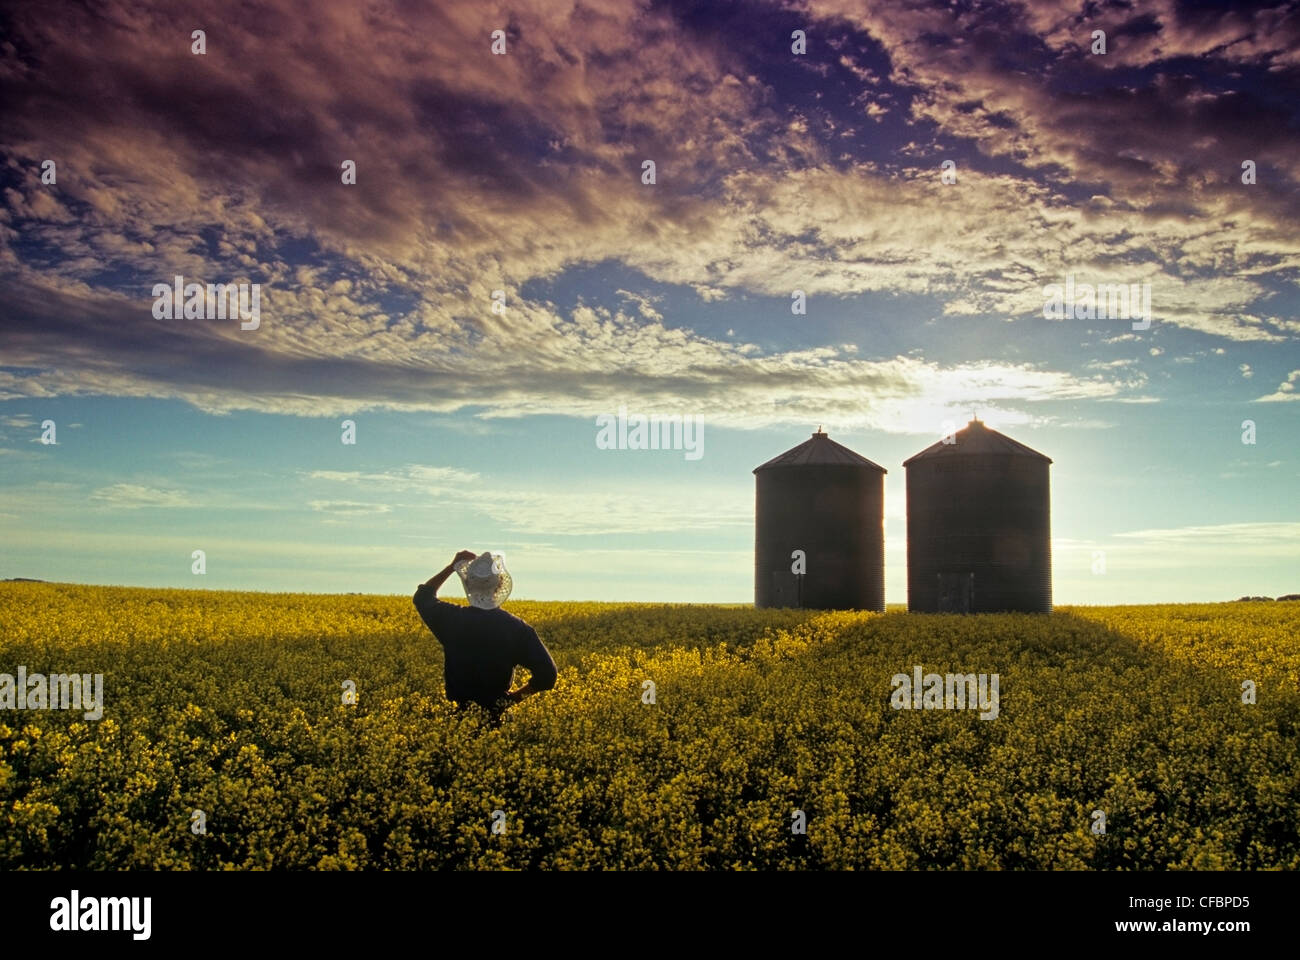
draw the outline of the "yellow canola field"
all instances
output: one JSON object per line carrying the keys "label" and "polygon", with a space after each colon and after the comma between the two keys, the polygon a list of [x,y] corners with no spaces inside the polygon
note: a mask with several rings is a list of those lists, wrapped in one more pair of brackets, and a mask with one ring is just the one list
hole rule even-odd
{"label": "yellow canola field", "polygon": [[[1297,816],[1300,809],[1300,603],[1247,603],[1058,609],[1053,615],[962,616],[765,611],[721,606],[509,602],[506,608],[534,624],[561,669],[557,688],[513,709],[498,729],[450,709],[443,695],[441,651],[406,597],[205,592],[0,583],[0,674],[103,674],[103,718],[87,721],[79,710],[0,708],[0,869],[1297,869]],[[974,709],[895,709],[893,677],[922,673],[998,675],[997,718],[982,719]]]}

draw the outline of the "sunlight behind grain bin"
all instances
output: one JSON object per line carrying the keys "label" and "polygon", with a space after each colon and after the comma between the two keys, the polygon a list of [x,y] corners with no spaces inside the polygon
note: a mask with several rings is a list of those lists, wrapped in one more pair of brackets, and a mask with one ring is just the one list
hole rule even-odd
{"label": "sunlight behind grain bin", "polygon": [[904,462],[907,494],[908,606],[914,612],[1051,612],[1052,604],[1050,526],[1049,458],[974,419],[946,442],[941,440]]}

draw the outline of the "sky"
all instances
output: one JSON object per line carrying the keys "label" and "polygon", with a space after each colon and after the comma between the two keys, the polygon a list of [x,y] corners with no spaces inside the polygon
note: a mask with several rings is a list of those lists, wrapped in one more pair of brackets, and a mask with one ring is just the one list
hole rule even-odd
{"label": "sky", "polygon": [[[886,468],[886,601],[906,603],[905,460],[974,416],[1051,458],[1054,599],[1059,605],[1193,601],[1300,592],[1300,18],[1296,3],[792,3],[472,2],[332,4],[51,3],[0,10],[0,575],[84,583],[280,591],[409,593],[462,549],[502,551],[520,599],[752,602],[754,468],[824,427],[833,439]],[[599,422],[621,410],[695,424],[699,448],[602,449]],[[182,283],[258,285],[258,315],[171,315],[158,289]],[[1052,285],[1134,284],[1149,295],[1149,316],[1050,307]]]}

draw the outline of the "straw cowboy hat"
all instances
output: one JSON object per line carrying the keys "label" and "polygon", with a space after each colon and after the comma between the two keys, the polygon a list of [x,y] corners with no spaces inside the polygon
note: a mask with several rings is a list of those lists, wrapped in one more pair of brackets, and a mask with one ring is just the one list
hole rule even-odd
{"label": "straw cowboy hat", "polygon": [[483,609],[494,609],[500,606],[511,593],[512,580],[505,567],[503,554],[487,551],[470,561],[462,561],[455,566],[471,605]]}

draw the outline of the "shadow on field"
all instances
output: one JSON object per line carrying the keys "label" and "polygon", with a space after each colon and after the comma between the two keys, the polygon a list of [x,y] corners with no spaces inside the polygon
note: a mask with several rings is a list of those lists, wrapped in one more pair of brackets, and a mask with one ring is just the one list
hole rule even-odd
{"label": "shadow on field", "polygon": [[[1044,614],[923,614],[898,611],[866,615],[834,628],[837,635],[782,656],[780,661],[816,672],[818,663],[854,653],[864,697],[888,702],[892,677],[921,665],[926,672],[1000,673],[1003,711],[1015,708],[1021,676],[1033,674],[1033,703],[1063,714],[1071,705],[1046,685],[1061,682],[1057,693],[1065,694],[1072,674],[1086,672],[1093,693],[1128,697],[1144,695],[1135,687],[1133,671],[1152,680],[1146,695],[1154,698],[1156,711],[1186,704],[1241,705],[1242,681],[1253,680],[1262,690],[1268,677],[1256,665],[1215,666],[1173,656],[1157,647],[1154,641],[1132,636],[1098,621],[1066,611]],[[724,642],[745,661],[745,653],[768,627],[771,631],[795,629],[830,612],[808,610],[754,610],[748,637],[736,637],[735,610],[708,611],[702,618],[699,607],[678,610],[680,631],[643,646],[647,651],[671,646],[698,649]],[[587,627],[617,636],[625,610],[584,618]],[[597,652],[605,652],[633,642],[624,638]],[[1281,692],[1278,682],[1270,683],[1273,693]]]}
{"label": "shadow on field", "polygon": [[[1240,681],[1247,679],[1261,680],[1245,665],[1239,670],[1196,663],[1171,656],[1151,642],[1125,633],[1097,620],[1060,610],[1045,614],[926,614],[895,611],[865,620],[859,629],[847,631],[836,643],[874,636],[896,647],[900,637],[911,642],[907,650],[917,658],[906,664],[900,663],[898,672],[929,660],[979,672],[997,672],[1017,665],[1057,669],[1078,666],[1081,657],[1117,676],[1132,668],[1194,678],[1217,686],[1227,685],[1235,700],[1240,703]],[[972,647],[992,641],[1003,662],[959,663]]]}

